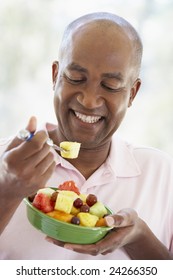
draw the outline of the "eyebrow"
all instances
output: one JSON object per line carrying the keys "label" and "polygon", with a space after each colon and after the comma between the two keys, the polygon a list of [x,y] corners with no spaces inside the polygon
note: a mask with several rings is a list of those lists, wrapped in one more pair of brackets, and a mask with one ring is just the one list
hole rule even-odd
{"label": "eyebrow", "polygon": [[123,75],[119,72],[114,72],[112,73],[103,73],[102,76],[104,78],[115,79],[119,81],[123,81],[124,79],[123,80]]}
{"label": "eyebrow", "polygon": [[[119,81],[123,81],[124,79],[123,80],[123,75],[119,72],[111,72],[113,73],[109,72],[111,73],[104,73],[100,76],[103,78],[115,79]],[[88,73],[88,70],[85,68],[74,62],[70,63],[67,67],[68,70],[76,71],[84,73]]]}
{"label": "eyebrow", "polygon": [[71,63],[67,66],[67,68],[68,70],[77,71],[85,73],[88,73],[88,70],[85,68],[73,62]]}

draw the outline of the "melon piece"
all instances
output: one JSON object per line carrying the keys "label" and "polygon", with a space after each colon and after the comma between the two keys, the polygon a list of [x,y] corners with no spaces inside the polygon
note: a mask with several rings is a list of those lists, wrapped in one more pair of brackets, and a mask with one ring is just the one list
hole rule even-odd
{"label": "melon piece", "polygon": [[83,202],[86,203],[87,194],[83,194],[81,192],[79,196]]}
{"label": "melon piece", "polygon": [[96,202],[92,207],[91,205],[89,213],[93,215],[95,215],[100,218],[101,218],[105,215],[107,214],[107,210],[103,203],[102,203],[98,201],[99,202]]}
{"label": "melon piece", "polygon": [[70,196],[64,194],[60,192],[59,192],[56,200],[54,209],[57,210],[62,211],[69,214],[70,213],[73,206],[73,204],[74,198]]}
{"label": "melon piece", "polygon": [[81,212],[77,214],[77,216],[80,220],[80,225],[83,226],[90,227],[94,227],[99,218],[97,216],[93,215],[92,215],[89,213],[88,213]]}
{"label": "melon piece", "polygon": [[58,194],[60,193],[66,196],[68,196],[72,198],[73,200],[73,201],[77,198],[79,197],[76,193],[72,191],[68,191],[62,190],[59,191],[59,189],[57,190]]}
{"label": "melon piece", "polygon": [[61,221],[70,223],[73,216],[72,214],[65,213],[61,211],[55,210],[53,211],[52,211],[46,214],[49,216],[56,219]]}
{"label": "melon piece", "polygon": [[37,191],[37,195],[39,193],[43,193],[50,197],[51,197],[51,195],[56,191],[51,188],[47,187],[44,188],[40,189]]}
{"label": "melon piece", "polygon": [[77,215],[80,211],[80,209],[73,206],[72,207],[71,212],[70,213],[74,215]]}
{"label": "melon piece", "polygon": [[66,158],[70,158],[73,159],[78,157],[79,152],[81,144],[77,142],[74,142],[64,141],[60,143],[60,147],[64,150],[66,151],[62,151],[60,152],[62,157]]}
{"label": "melon piece", "polygon": [[106,227],[107,225],[105,218],[100,218],[97,222],[95,226],[96,227]]}

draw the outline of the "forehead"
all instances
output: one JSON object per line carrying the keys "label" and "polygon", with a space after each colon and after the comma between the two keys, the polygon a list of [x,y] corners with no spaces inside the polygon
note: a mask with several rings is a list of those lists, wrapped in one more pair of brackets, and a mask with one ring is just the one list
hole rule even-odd
{"label": "forehead", "polygon": [[61,61],[59,62],[64,62],[64,67],[73,62],[74,62],[88,69],[96,70],[99,72],[113,72],[117,71],[124,74],[128,71],[131,64],[133,47],[131,42],[123,28],[117,25],[110,22],[101,22],[97,22],[87,23],[77,27],[70,32],[66,38],[65,44],[63,50],[61,54]]}

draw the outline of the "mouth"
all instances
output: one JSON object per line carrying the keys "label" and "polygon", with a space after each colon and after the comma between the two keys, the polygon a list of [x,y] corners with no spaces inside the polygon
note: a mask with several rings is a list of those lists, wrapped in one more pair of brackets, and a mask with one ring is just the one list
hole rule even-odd
{"label": "mouth", "polygon": [[91,115],[87,115],[80,113],[76,111],[73,111],[75,115],[78,119],[84,123],[93,124],[94,124],[100,121],[103,117],[101,116]]}

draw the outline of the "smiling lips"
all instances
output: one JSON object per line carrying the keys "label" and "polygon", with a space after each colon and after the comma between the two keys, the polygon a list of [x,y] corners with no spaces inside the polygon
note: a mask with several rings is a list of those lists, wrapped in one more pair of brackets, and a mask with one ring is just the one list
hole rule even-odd
{"label": "smiling lips", "polygon": [[82,114],[76,111],[74,112],[76,116],[76,117],[82,121],[82,122],[87,123],[92,123],[90,124],[96,123],[103,117],[99,116],[91,116]]}

